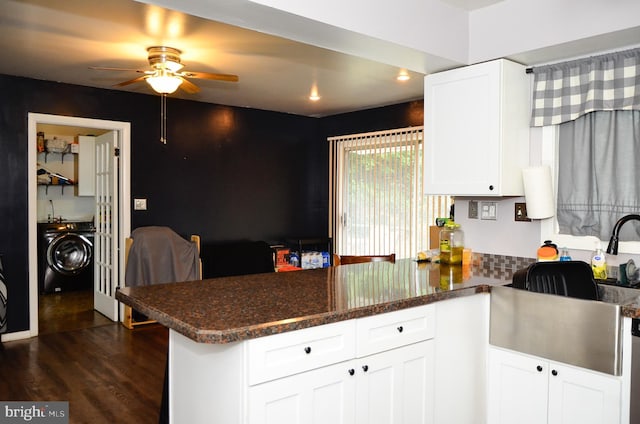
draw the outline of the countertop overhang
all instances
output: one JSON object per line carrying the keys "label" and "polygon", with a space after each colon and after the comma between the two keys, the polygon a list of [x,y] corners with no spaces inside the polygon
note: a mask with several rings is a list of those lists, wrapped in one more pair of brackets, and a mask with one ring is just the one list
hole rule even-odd
{"label": "countertop overhang", "polygon": [[[349,265],[302,271],[259,274],[123,288],[117,290],[116,298],[145,316],[199,343],[223,344],[393,311],[479,293],[489,293],[492,286],[510,284],[512,272],[487,272],[479,266],[451,267],[406,259],[391,263],[383,262]],[[640,317],[640,306],[636,304],[623,305],[623,315],[634,318]]]}

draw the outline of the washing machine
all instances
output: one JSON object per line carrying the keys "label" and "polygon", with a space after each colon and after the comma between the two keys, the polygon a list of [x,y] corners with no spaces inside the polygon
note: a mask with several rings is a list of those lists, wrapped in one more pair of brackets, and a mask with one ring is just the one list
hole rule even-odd
{"label": "washing machine", "polygon": [[39,290],[41,294],[55,293],[67,291],[88,290],[93,289],[94,271],[94,259],[93,250],[95,229],[92,222],[61,222],[59,223],[38,223],[38,229],[39,235],[38,239],[39,261]]}

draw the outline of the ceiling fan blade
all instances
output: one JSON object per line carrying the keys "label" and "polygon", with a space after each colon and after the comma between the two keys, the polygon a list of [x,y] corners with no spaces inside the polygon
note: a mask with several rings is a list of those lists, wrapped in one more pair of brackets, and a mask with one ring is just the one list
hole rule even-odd
{"label": "ceiling fan blade", "polygon": [[199,87],[182,77],[180,77],[182,81],[182,83],[180,86],[184,91],[190,94],[194,94],[200,91]]}
{"label": "ceiling fan blade", "polygon": [[142,70],[125,68],[107,67],[96,67],[92,66],[88,69],[97,70],[118,71],[130,71],[140,73],[146,73],[149,71],[144,71]]}
{"label": "ceiling fan blade", "polygon": [[119,83],[114,85],[114,87],[121,87],[125,86],[142,81],[143,81],[148,77],[146,76],[141,76],[130,80]]}
{"label": "ceiling fan blade", "polygon": [[240,79],[237,75],[227,74],[220,74],[201,72],[197,72],[185,71],[181,73],[181,76],[186,77],[196,78],[203,79],[216,80],[232,82],[236,82]]}

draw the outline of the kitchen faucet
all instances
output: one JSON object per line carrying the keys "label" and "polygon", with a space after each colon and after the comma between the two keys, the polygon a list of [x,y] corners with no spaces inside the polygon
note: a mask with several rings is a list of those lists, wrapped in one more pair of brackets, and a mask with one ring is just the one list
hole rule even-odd
{"label": "kitchen faucet", "polygon": [[630,220],[635,220],[640,221],[640,215],[635,214],[632,214],[621,217],[616,223],[613,228],[612,235],[607,248],[606,252],[607,254],[618,255],[618,243],[619,233],[621,228],[623,224]]}

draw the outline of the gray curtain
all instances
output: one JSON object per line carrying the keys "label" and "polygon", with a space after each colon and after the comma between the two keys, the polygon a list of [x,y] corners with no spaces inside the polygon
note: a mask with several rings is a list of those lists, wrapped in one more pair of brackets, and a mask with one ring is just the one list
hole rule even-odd
{"label": "gray curtain", "polygon": [[[560,233],[578,236],[595,236],[603,240],[609,240],[614,223],[621,217],[627,214],[640,214],[640,111],[600,111],[587,114],[559,126],[559,165],[557,215]],[[624,225],[620,238],[624,241],[640,241],[640,228],[634,220]]]}
{"label": "gray curtain", "polygon": [[537,67],[533,68],[534,82],[531,126],[543,126],[560,124],[577,118],[587,113],[595,111],[628,110],[640,110],[640,48],[618,52],[567,62]]}

